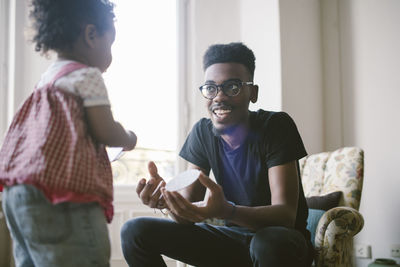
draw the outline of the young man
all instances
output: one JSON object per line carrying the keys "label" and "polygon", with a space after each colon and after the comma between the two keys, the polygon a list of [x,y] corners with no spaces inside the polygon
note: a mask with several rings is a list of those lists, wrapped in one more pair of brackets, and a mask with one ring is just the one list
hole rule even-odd
{"label": "young man", "polygon": [[[205,99],[210,118],[201,120],[195,124],[179,155],[189,162],[189,167],[203,171],[199,179],[182,193],[166,191],[161,185],[161,190],[157,189],[159,184],[164,183],[153,162],[148,165],[151,178],[147,183],[143,178],[137,188],[137,192],[143,203],[154,208],[167,208],[174,220],[147,218],[137,218],[127,222],[121,232],[123,253],[130,266],[166,266],[160,255],[167,256],[195,266],[239,266],[311,266],[313,250],[309,233],[306,229],[306,222],[308,211],[300,179],[297,160],[305,156],[306,152],[300,136],[293,121],[286,113],[260,110],[254,113],[248,110],[249,102],[256,103],[258,94],[258,86],[253,84],[255,61],[254,53],[241,42],[210,46],[204,56],[205,83],[199,88]],[[210,218],[225,219],[226,226],[216,226],[201,222]],[[211,169],[214,173],[217,184],[208,177]],[[208,197],[204,200],[206,188],[210,190]]]}

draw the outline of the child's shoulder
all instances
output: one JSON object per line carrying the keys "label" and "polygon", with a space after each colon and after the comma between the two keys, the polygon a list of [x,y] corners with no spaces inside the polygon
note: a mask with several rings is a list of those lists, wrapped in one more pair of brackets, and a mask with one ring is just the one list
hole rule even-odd
{"label": "child's shoulder", "polygon": [[[55,85],[61,89],[73,92],[76,83],[80,83],[89,80],[93,81],[94,80],[102,80],[102,74],[98,68],[86,66],[88,67],[82,67],[72,71],[64,76],[59,78],[56,82]],[[72,60],[62,59],[58,59],[50,65],[47,69],[42,75],[37,85],[38,88],[45,86],[49,83],[52,82],[56,75],[66,67],[70,64],[75,63],[80,63]]]}
{"label": "child's shoulder", "polygon": [[[57,74],[64,68],[68,65],[72,63],[77,63],[81,64],[81,63],[71,60],[63,59],[59,59],[55,61],[54,61],[41,76],[38,86],[39,87],[43,86],[52,81]],[[77,69],[77,70],[72,71],[65,76],[65,77],[78,79],[84,79],[87,77],[101,77],[102,75],[99,69],[94,67],[90,67],[88,66],[86,67]]]}

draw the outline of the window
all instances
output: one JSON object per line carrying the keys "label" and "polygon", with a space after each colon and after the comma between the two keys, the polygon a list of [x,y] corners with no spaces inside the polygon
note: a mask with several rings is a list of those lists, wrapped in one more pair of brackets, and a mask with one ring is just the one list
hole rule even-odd
{"label": "window", "polygon": [[113,48],[113,63],[104,75],[108,90],[114,116],[126,128],[134,131],[138,137],[137,147],[112,164],[115,184],[135,184],[140,178],[147,177],[147,162],[151,160],[155,161],[158,167],[160,175],[167,179],[175,174],[175,167],[177,139],[177,91],[177,23],[176,0],[129,0],[114,0],[116,19],[115,25],[117,34]]}

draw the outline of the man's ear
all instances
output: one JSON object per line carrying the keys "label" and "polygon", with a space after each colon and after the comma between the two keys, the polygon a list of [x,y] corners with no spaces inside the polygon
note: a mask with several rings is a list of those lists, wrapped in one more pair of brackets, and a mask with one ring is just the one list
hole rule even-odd
{"label": "man's ear", "polygon": [[258,99],[258,85],[253,85],[251,88],[250,96],[250,100],[252,103],[256,103]]}
{"label": "man's ear", "polygon": [[84,36],[84,40],[87,45],[91,48],[93,48],[95,44],[95,40],[97,36],[97,29],[95,25],[91,24],[87,24],[85,27],[83,32]]}

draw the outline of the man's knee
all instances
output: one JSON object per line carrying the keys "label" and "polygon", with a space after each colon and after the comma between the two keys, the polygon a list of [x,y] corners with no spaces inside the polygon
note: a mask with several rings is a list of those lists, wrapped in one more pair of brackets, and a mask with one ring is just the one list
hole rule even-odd
{"label": "man's knee", "polygon": [[143,241],[143,237],[144,238],[150,234],[152,229],[151,226],[151,219],[142,217],[140,218],[135,218],[128,221],[122,226],[121,231],[121,240],[123,249],[130,249],[134,246]]}
{"label": "man's knee", "polygon": [[147,224],[146,221],[147,218],[135,218],[128,221],[122,226],[121,231],[121,239],[130,238],[142,232],[145,230]]}
{"label": "man's knee", "polygon": [[270,254],[276,255],[282,253],[282,251],[285,251],[286,243],[286,239],[281,235],[285,235],[286,229],[282,227],[269,227],[262,229],[257,232],[252,239],[250,246],[251,253],[255,255],[255,256],[260,255]]}
{"label": "man's knee", "polygon": [[295,230],[282,227],[269,227],[262,229],[255,234],[250,245],[250,252],[253,262],[258,266],[295,266],[292,264],[298,264],[298,266],[302,266],[307,261],[308,251],[307,242],[301,233]]}

